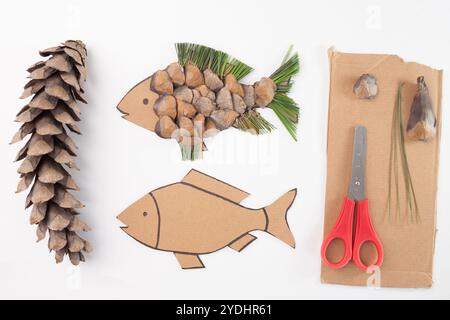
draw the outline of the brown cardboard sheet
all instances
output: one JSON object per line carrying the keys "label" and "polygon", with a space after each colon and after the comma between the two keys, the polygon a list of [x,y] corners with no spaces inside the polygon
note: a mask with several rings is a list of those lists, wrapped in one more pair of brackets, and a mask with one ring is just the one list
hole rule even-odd
{"label": "brown cardboard sheet", "polygon": [[[366,191],[373,224],[384,246],[384,261],[378,274],[368,274],[359,269],[351,262],[342,269],[335,270],[323,265],[321,272],[321,282],[326,283],[363,286],[376,284],[385,287],[429,287],[433,284],[432,276],[436,223],[436,201],[440,136],[442,71],[416,63],[404,61],[396,55],[372,54],[354,54],[337,52],[331,49],[329,53],[330,67],[330,81],[327,148],[327,172],[324,229],[325,235],[332,228],[338,215],[343,198],[346,194],[351,171],[353,132],[355,126],[363,124],[367,129]],[[409,223],[406,217],[399,219],[390,219],[385,211],[387,195],[392,116],[398,84],[404,81],[403,96],[403,122],[407,122],[411,104],[416,90],[416,78],[421,75],[425,77],[437,117],[437,136],[427,143],[406,140],[406,150],[415,190],[421,219],[419,223]],[[374,100],[360,100],[355,97],[352,90],[355,82],[362,73],[372,73],[378,80],[379,93]],[[401,214],[406,215],[404,195],[404,191],[400,195]],[[331,248],[329,255],[337,255],[338,249]]]}

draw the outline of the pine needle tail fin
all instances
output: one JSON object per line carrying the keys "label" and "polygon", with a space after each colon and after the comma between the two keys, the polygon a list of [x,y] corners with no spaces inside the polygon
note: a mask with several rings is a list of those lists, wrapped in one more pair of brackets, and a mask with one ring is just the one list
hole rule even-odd
{"label": "pine needle tail fin", "polygon": [[299,108],[294,100],[288,96],[293,84],[292,77],[296,75],[300,70],[300,66],[298,53],[292,54],[292,47],[291,47],[283,60],[282,64],[270,77],[274,82],[277,87],[274,98],[269,106],[275,113],[291,136],[297,141],[297,126],[299,119]]}

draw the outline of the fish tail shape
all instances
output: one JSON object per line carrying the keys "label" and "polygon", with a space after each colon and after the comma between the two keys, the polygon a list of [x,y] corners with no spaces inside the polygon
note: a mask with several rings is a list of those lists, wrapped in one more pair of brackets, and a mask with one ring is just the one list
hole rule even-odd
{"label": "fish tail shape", "polygon": [[289,227],[286,216],[288,211],[297,195],[297,189],[292,189],[283,195],[270,205],[264,208],[267,215],[267,232],[295,249],[295,240],[293,235]]}

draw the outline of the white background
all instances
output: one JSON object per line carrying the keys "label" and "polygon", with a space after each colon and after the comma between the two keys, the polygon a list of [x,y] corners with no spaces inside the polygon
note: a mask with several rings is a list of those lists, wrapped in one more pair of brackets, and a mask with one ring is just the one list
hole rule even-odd
{"label": "white background", "polygon": [[[441,69],[449,70],[450,42],[450,4],[446,1],[242,1],[68,1],[30,1],[5,2],[0,11],[1,48],[0,167],[1,214],[0,225],[0,298],[139,298],[162,299],[212,298],[285,299],[312,298],[450,298],[450,271],[449,140],[449,114],[446,109],[448,78],[444,79],[443,119],[438,204],[438,228],[434,269],[434,285],[432,289],[372,289],[320,284],[320,251],[324,205],[328,84],[327,49],[332,46],[341,51],[391,53]],[[297,144],[291,139],[271,112],[263,114],[281,129],[270,135],[255,137],[230,129],[209,142],[205,160],[192,163],[180,161],[177,146],[123,119],[115,107],[124,94],[137,82],[176,59],[173,43],[181,41],[202,43],[228,52],[253,66],[256,70],[244,81],[251,82],[271,73],[278,65],[289,44],[294,44],[301,56],[301,69],[292,95],[302,108]],[[82,137],[75,137],[80,149],[78,163],[82,170],[74,174],[82,189],[77,195],[86,205],[81,214],[94,230],[86,235],[96,249],[79,268],[72,268],[69,263],[55,264],[44,243],[35,244],[35,227],[28,226],[28,214],[22,209],[26,194],[14,195],[18,177],[13,159],[20,146],[7,144],[20,125],[13,122],[16,113],[26,103],[17,99],[26,80],[26,67],[39,60],[38,51],[70,38],[83,39],[89,51],[88,105],[83,106]],[[228,248],[202,258],[207,269],[182,271],[173,255],[143,247],[121,231],[115,216],[138,197],[155,188],[178,180],[192,167],[235,185],[253,194],[243,204],[253,207],[266,205],[291,188],[298,187],[299,195],[288,217],[298,245],[295,251],[269,235],[258,233],[258,240],[239,254]]]}

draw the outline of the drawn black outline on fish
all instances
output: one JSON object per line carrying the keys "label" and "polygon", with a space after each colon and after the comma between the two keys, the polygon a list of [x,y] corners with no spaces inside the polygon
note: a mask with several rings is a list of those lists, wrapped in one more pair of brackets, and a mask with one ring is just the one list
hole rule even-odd
{"label": "drawn black outline on fish", "polygon": [[[124,210],[117,218],[126,226],[120,228],[131,237],[140,243],[152,249],[174,253],[182,269],[192,269],[205,267],[198,255],[213,253],[228,246],[236,251],[240,252],[256,239],[250,232],[257,231],[264,231],[295,248],[295,241],[288,224],[286,216],[297,195],[297,189],[293,189],[284,194],[273,203],[265,207],[254,209],[243,206],[239,203],[250,194],[229,184],[196,170],[192,169],[181,181],[160,187],[148,193]],[[213,222],[209,227],[198,230],[200,239],[191,239],[196,237],[198,233],[189,233],[189,225],[198,226],[195,222],[180,223],[179,220],[187,217],[196,220],[200,220],[204,217]],[[173,193],[182,194],[189,199],[189,193],[200,198],[207,197],[198,203],[189,202],[193,207],[186,209],[186,204],[180,208],[181,199],[177,203],[173,201]],[[207,207],[214,204],[216,205],[213,213],[202,210],[195,211],[195,204],[199,208]],[[148,232],[146,228],[157,228],[155,233]],[[202,237],[209,239],[216,237],[221,239],[206,241]],[[192,246],[197,248],[188,250],[179,247],[187,247]],[[161,232],[166,232],[165,239],[161,240]],[[189,237],[193,243],[186,242],[184,237]],[[221,220],[227,222],[227,225],[220,225]],[[161,212],[169,208],[176,208],[173,210]],[[234,218],[242,220],[235,224]],[[214,188],[214,192],[205,188]],[[217,217],[210,216],[216,213]],[[229,214],[230,220],[225,216]],[[154,213],[150,212],[153,207]],[[214,232],[214,228],[219,232]],[[221,204],[220,208],[217,204]],[[234,226],[236,230],[232,230]],[[229,240],[225,240],[228,236]]]}

